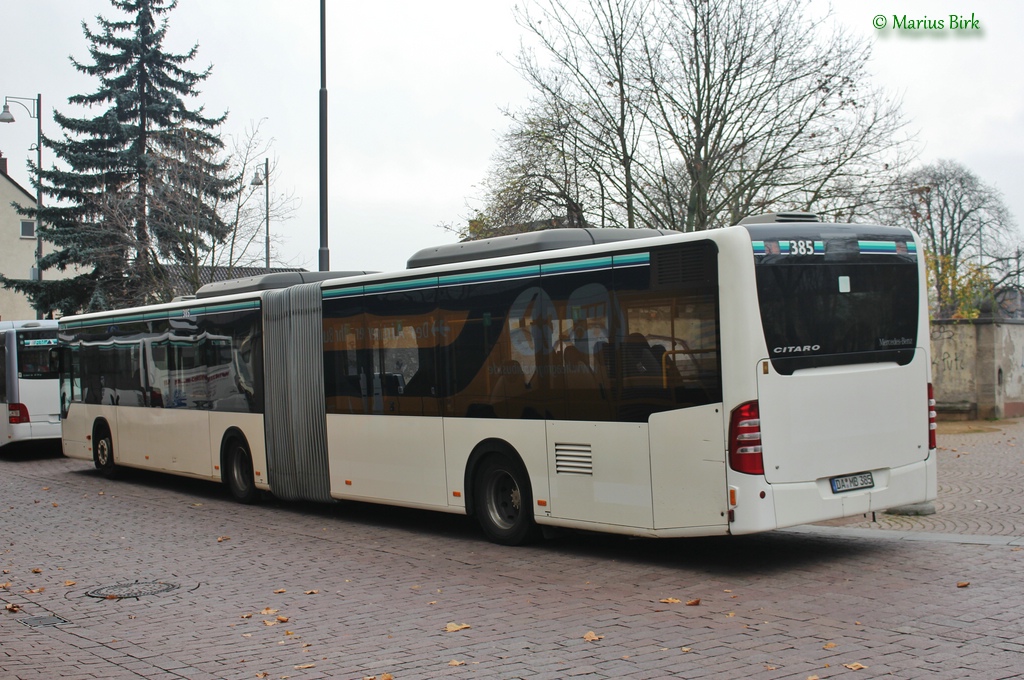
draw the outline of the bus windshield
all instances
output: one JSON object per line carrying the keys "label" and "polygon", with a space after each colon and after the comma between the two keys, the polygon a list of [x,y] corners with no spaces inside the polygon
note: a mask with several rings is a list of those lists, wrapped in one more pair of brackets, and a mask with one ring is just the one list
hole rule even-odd
{"label": "bus windshield", "polygon": [[826,231],[820,238],[807,238],[805,231],[798,239],[787,239],[785,234],[765,234],[763,239],[754,238],[755,267],[760,314],[770,358],[778,373],[789,374],[803,368],[875,362],[894,362],[903,366],[911,361],[918,343],[917,333],[919,290],[916,248],[910,232],[886,228],[883,233],[867,233],[830,239]]}

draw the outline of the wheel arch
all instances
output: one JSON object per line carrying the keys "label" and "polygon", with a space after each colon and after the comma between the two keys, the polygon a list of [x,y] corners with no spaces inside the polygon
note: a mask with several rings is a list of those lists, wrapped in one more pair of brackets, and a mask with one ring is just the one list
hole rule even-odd
{"label": "wheel arch", "polygon": [[[476,514],[475,486],[474,481],[481,464],[490,454],[504,454],[516,461],[526,473],[526,483],[529,484],[532,498],[532,482],[529,476],[529,471],[523,459],[514,446],[503,439],[497,438],[487,438],[476,445],[468,458],[464,475],[463,489],[465,490],[465,500],[466,514],[471,516]],[[533,513],[532,506],[529,512]]]}
{"label": "wheel arch", "polygon": [[[100,437],[101,433],[107,433],[111,438],[112,444],[114,443],[114,431],[106,417],[100,416],[95,419],[92,425],[91,433],[92,451],[95,456],[95,446]],[[114,452],[118,447],[112,446]]]}
{"label": "wheel arch", "polygon": [[239,427],[232,426],[225,430],[221,438],[219,458],[220,475],[222,483],[227,483],[225,476],[227,471],[228,455],[229,449],[232,442],[237,440],[251,453],[251,448],[247,439],[243,431]]}

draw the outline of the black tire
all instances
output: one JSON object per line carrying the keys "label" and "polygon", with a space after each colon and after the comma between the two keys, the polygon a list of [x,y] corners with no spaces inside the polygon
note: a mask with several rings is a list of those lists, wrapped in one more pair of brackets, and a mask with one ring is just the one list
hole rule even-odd
{"label": "black tire", "polygon": [[481,528],[488,539],[498,544],[514,546],[528,543],[538,539],[539,531],[533,520],[533,500],[528,476],[521,463],[508,455],[495,453],[488,456],[482,463],[475,477],[474,494],[474,509]]}
{"label": "black tire", "polygon": [[100,429],[95,433],[93,451],[94,464],[97,470],[107,479],[114,479],[118,477],[121,469],[115,464],[114,452],[111,434],[105,429]]}
{"label": "black tire", "polygon": [[237,439],[233,439],[229,443],[226,451],[224,473],[226,483],[233,498],[237,501],[244,504],[254,504],[259,498],[259,490],[255,487],[252,459],[246,443]]}

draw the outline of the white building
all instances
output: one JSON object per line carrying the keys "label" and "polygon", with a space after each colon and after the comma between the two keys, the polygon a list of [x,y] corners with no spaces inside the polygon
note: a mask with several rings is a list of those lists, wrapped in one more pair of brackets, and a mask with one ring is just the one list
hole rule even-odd
{"label": "white building", "polygon": [[[8,175],[8,158],[0,156],[0,271],[8,278],[26,279],[31,277],[31,272],[36,263],[36,222],[19,214],[11,203],[16,203],[27,208],[36,206],[36,197]],[[25,295],[0,286],[0,321],[36,319],[36,312]]]}

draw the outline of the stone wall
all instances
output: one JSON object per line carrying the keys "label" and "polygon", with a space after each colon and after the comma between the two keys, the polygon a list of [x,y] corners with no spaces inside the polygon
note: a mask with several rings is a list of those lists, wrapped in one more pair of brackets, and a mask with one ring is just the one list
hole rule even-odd
{"label": "stone wall", "polygon": [[961,418],[984,419],[1018,417],[1024,415],[1024,321],[1012,319],[982,318],[971,320],[938,320],[931,323],[932,376],[939,417],[949,419]]}

